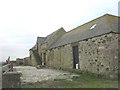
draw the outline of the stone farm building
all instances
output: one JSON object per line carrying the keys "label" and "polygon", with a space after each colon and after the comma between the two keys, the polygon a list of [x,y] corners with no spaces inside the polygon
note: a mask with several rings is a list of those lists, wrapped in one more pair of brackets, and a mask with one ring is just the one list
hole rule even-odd
{"label": "stone farm building", "polygon": [[118,73],[118,54],[120,54],[120,52],[118,48],[118,41],[120,42],[118,39],[118,37],[120,34],[119,30],[118,29],[118,16],[114,16],[109,14],[106,14],[93,20],[75,28],[72,30],[67,32],[62,28],[61,28],[47,36],[48,37],[37,37],[37,39],[36,43],[29,51],[30,54],[29,59],[29,64],[34,65],[32,66],[41,65],[45,65],[56,68],[61,69],[77,69],[83,71],[92,72],[92,73],[108,75],[113,77],[117,75]]}

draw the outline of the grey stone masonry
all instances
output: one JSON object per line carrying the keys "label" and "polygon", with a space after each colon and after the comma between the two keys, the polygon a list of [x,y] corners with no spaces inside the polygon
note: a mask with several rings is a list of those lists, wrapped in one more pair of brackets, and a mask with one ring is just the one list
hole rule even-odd
{"label": "grey stone masonry", "polygon": [[21,88],[21,82],[20,77],[21,73],[15,72],[11,72],[3,74],[2,79],[2,88]]}

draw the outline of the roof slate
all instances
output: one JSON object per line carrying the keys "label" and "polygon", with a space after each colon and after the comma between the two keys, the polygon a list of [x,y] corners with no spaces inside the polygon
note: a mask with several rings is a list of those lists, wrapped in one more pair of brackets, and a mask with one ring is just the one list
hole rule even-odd
{"label": "roof slate", "polygon": [[[58,39],[58,41],[53,44],[50,48],[54,48],[60,46],[70,43],[76,42],[82,40],[86,39],[100,35],[105,34],[111,32],[113,32],[120,33],[120,31],[118,31],[118,20],[120,20],[120,19],[119,17],[108,14],[106,14],[93,20],[89,22],[77,27],[63,35],[62,37]],[[93,29],[89,29],[94,25],[96,24],[96,25]]]}
{"label": "roof slate", "polygon": [[37,43],[40,44],[44,43],[44,42],[46,39],[46,37],[37,37]]}
{"label": "roof slate", "polygon": [[50,48],[52,44],[55,44],[53,43],[57,41],[57,39],[58,39],[63,35],[66,33],[66,32],[62,26],[61,28],[60,28],[54,32],[47,36],[44,42],[45,43],[47,43],[47,47]]}

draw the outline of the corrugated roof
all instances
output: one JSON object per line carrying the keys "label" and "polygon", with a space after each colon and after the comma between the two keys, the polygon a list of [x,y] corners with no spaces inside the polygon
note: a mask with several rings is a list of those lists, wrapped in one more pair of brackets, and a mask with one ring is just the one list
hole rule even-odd
{"label": "corrugated roof", "polygon": [[[53,44],[50,48],[52,48],[64,45],[66,44],[75,42],[86,39],[100,35],[111,32],[115,32],[120,33],[120,31],[118,31],[118,17],[116,16],[111,15],[107,14],[106,14],[102,16],[93,20],[78,27],[68,32],[61,37],[57,42]],[[90,28],[94,25],[95,25],[92,29]]]}

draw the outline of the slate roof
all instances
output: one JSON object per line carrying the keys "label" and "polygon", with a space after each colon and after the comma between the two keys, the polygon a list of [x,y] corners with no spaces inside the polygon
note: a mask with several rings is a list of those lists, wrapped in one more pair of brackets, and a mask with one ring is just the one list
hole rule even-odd
{"label": "slate roof", "polygon": [[36,50],[37,48],[37,43],[41,44],[44,43],[44,42],[46,38],[47,37],[37,37],[37,39],[36,44],[29,50],[33,49],[31,50]]}
{"label": "slate roof", "polygon": [[41,44],[45,42],[44,41],[46,40],[46,37],[37,37],[37,43]]}
{"label": "slate roof", "polygon": [[47,43],[47,47],[49,48],[56,40],[60,38],[61,37],[56,38],[54,37],[58,36],[59,33],[62,32],[60,36],[66,33],[66,32],[62,26],[61,28],[60,28],[46,37],[45,41],[42,43]]}
{"label": "slate roof", "polygon": [[64,28],[62,27],[52,33],[46,37],[46,39],[44,43],[51,41],[51,38],[52,40],[54,36],[61,30],[65,31],[64,30]]}
{"label": "slate roof", "polygon": [[48,37],[37,37],[37,39],[36,44],[29,50],[33,49],[31,50],[36,50],[37,48],[37,42],[39,44],[43,44],[47,43],[47,47],[45,48],[50,48],[51,45],[54,44],[55,41],[61,37],[55,38],[61,31],[61,35],[60,36],[66,33],[66,32],[62,26],[61,28],[60,28],[47,36]]}
{"label": "slate roof", "polygon": [[[50,48],[54,48],[60,46],[70,43],[76,42],[82,40],[86,39],[100,35],[105,34],[111,32],[113,32],[120,33],[120,31],[118,31],[118,16],[114,16],[109,14],[106,14],[93,20],[89,22],[77,27],[63,35],[62,37],[58,39],[58,41],[53,44]],[[91,28],[92,26],[92,30]]]}

